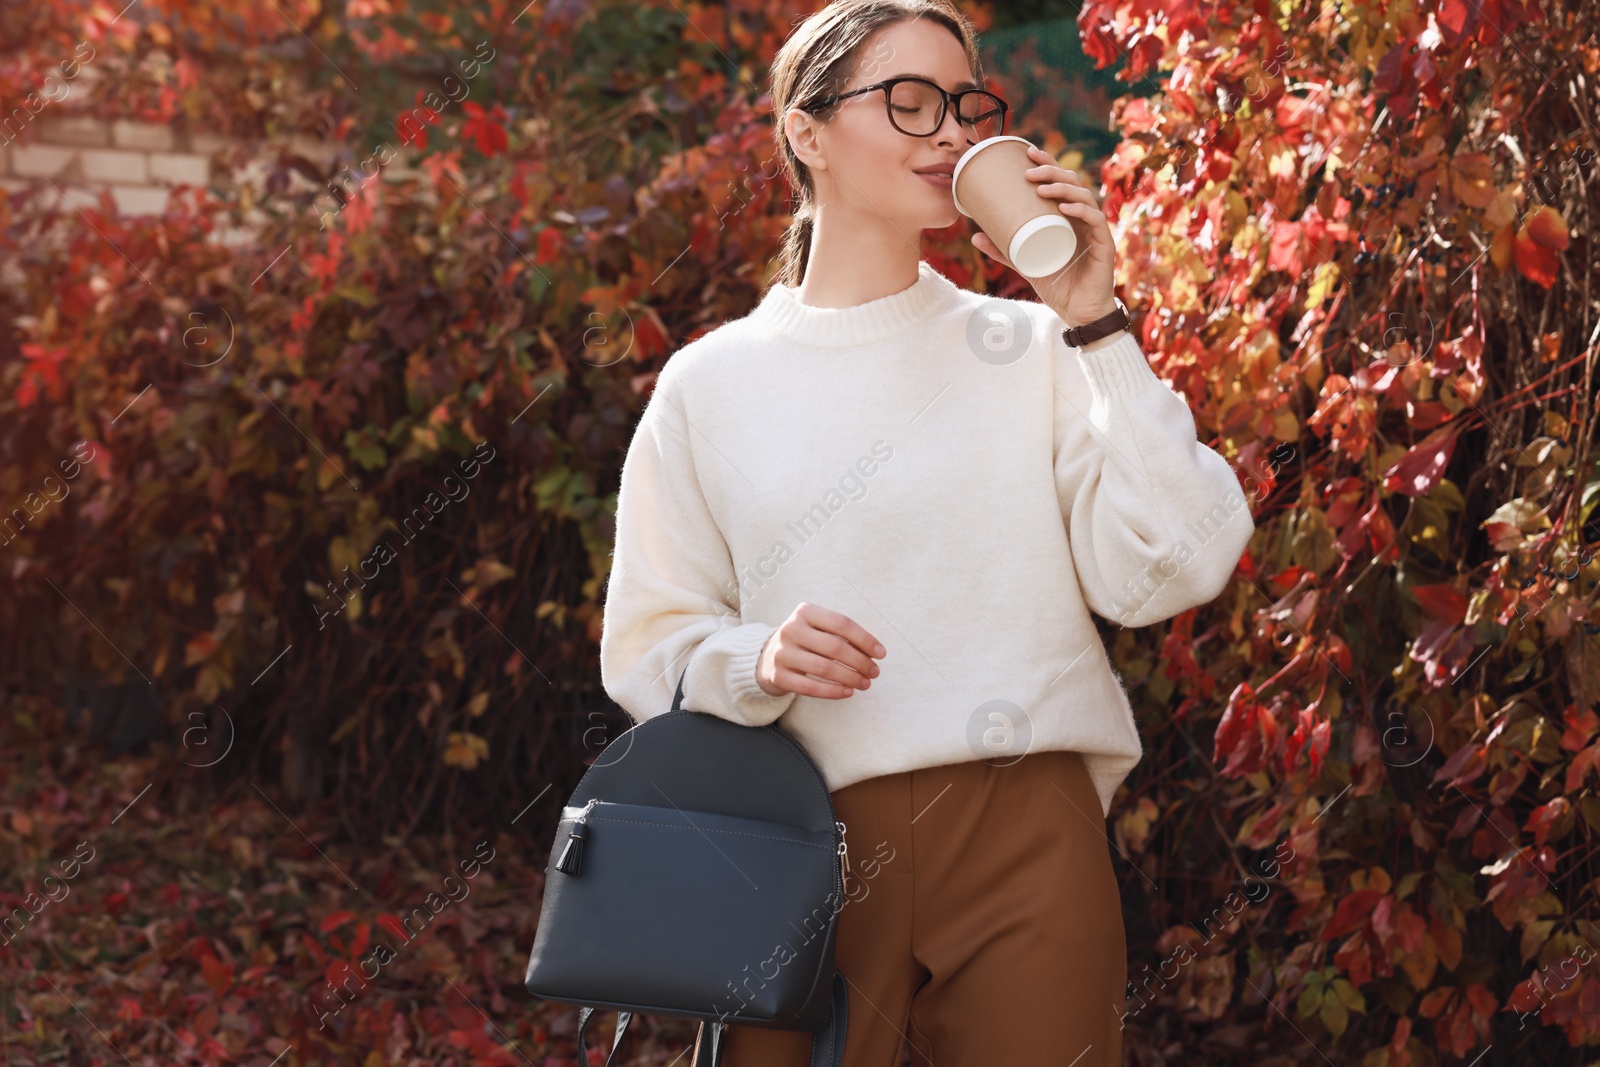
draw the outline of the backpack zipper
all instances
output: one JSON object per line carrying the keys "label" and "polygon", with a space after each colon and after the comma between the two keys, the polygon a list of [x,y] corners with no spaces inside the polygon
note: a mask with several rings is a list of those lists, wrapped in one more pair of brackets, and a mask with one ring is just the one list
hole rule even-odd
{"label": "backpack zipper", "polygon": [[587,820],[599,798],[590,799],[570,827],[568,837],[560,857],[555,865],[557,870],[572,876],[581,874],[584,844],[588,834]]}

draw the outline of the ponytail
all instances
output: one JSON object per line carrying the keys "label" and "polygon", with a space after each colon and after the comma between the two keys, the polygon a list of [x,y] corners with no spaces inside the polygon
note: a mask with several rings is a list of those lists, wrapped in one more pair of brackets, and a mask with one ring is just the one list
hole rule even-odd
{"label": "ponytail", "polygon": [[796,213],[783,236],[780,249],[777,281],[786,286],[797,287],[801,284],[810,250],[814,226],[814,219],[810,209],[806,208]]}

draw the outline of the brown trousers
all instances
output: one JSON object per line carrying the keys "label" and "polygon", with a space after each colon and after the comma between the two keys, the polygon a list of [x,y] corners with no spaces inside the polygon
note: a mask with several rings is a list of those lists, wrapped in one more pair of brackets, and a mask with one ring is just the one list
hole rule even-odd
{"label": "brown trousers", "polygon": [[[899,1067],[905,1043],[917,1067],[1120,1067],[1126,960],[1121,904],[1099,799],[1078,752],[1045,750],[1024,755],[930,767],[867,779],[833,793],[837,817],[845,823],[850,868],[839,918],[835,965],[848,982],[849,1010],[844,1067]],[[723,1067],[808,1067],[812,1034],[729,1023],[724,1034]]]}

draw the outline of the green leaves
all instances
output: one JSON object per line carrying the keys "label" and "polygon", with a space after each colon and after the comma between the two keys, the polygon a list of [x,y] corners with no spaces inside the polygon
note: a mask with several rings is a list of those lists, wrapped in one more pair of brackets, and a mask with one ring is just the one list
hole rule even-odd
{"label": "green leaves", "polygon": [[1304,988],[1296,1002],[1297,1015],[1303,1019],[1317,1018],[1334,1038],[1341,1036],[1348,1027],[1350,1012],[1362,1013],[1366,1011],[1365,998],[1344,978],[1339,976],[1335,967],[1307,974]]}

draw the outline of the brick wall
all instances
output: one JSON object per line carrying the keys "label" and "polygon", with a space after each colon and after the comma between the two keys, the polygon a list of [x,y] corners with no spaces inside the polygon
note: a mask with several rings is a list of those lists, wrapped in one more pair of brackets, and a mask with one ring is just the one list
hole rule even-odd
{"label": "brick wall", "polygon": [[100,188],[108,190],[120,215],[160,214],[166,207],[171,188],[181,184],[209,186],[213,180],[213,155],[231,144],[223,138],[145,123],[74,116],[40,116],[23,136],[0,148],[0,188],[9,193],[52,181],[70,201],[80,204],[96,204]]}
{"label": "brick wall", "polygon": [[[327,169],[339,158],[340,146],[298,134],[280,142],[251,143],[212,134],[128,120],[106,120],[80,115],[40,115],[22,131],[0,129],[0,196],[32,188],[40,190],[39,204],[57,206],[61,197],[78,206],[98,206],[101,190],[109,191],[116,213],[125,216],[160,214],[167,208],[172,191],[179,185],[206,187],[224,197],[250,186],[252,207],[242,214],[243,228],[218,227],[210,240],[232,245],[249,243],[266,216],[260,205],[285,200],[266,191],[267,163],[285,149]],[[337,203],[326,188],[316,185],[297,170],[289,170],[289,189],[299,209],[324,220],[337,215]],[[393,155],[377,174],[386,183],[421,179],[415,148],[398,146],[399,131],[387,143]],[[349,150],[337,176],[345,188],[353,188],[364,161],[370,166],[372,152]],[[5,265],[0,263],[0,280],[5,280]]]}

